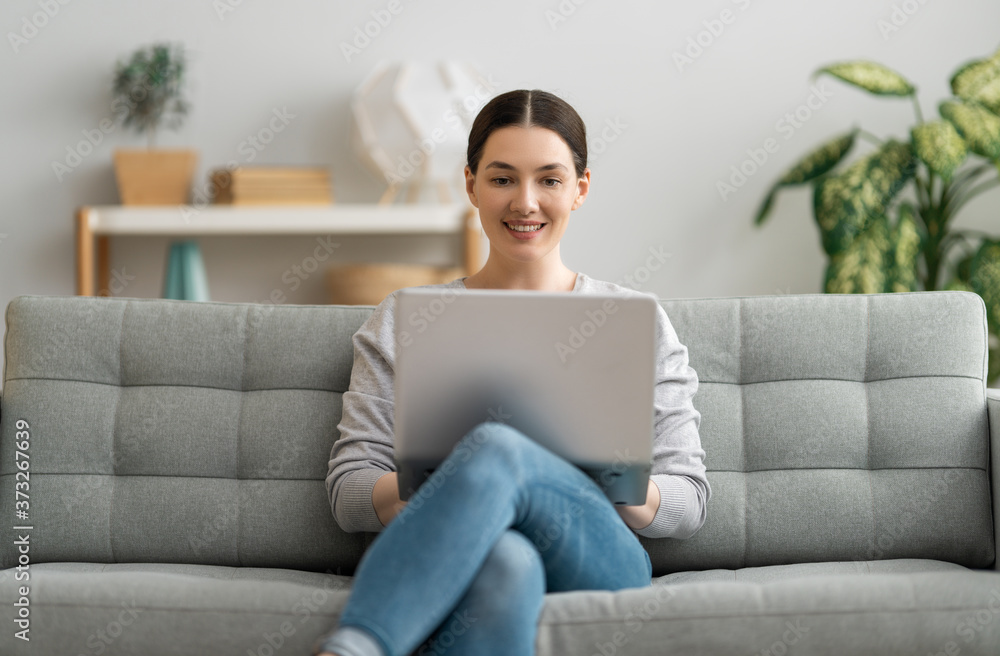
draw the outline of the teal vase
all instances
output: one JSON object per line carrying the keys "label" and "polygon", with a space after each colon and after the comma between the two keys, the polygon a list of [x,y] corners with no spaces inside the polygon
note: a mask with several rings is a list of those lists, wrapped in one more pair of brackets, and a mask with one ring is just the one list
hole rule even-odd
{"label": "teal vase", "polygon": [[210,301],[204,265],[199,246],[197,242],[192,240],[173,242],[170,247],[165,278],[163,298],[170,299],[200,301]]}

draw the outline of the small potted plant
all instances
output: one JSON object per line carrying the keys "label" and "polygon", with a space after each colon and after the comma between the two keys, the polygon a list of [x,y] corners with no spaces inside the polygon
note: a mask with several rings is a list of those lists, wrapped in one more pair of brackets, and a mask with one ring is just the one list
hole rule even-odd
{"label": "small potted plant", "polygon": [[117,149],[114,154],[115,171],[122,203],[126,205],[147,205],[180,204],[188,202],[197,156],[196,151],[189,149],[170,150],[154,148],[157,130],[162,127],[179,128],[188,110],[188,103],[183,99],[182,90],[186,67],[183,47],[166,44],[155,44],[135,51],[129,60],[117,62],[114,76],[112,108],[123,125],[147,137],[148,149]]}

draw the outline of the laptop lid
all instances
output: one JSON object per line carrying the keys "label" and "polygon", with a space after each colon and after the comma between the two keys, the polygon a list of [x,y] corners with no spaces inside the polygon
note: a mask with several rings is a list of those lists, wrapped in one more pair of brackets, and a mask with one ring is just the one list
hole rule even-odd
{"label": "laptop lid", "polygon": [[463,436],[482,421],[504,422],[590,474],[613,503],[635,505],[645,504],[651,460],[654,412],[656,300],[646,295],[615,295],[503,290],[465,290],[417,287],[403,289],[397,294],[395,320],[396,356],[394,416],[395,454],[401,499],[407,499],[427,478]]}

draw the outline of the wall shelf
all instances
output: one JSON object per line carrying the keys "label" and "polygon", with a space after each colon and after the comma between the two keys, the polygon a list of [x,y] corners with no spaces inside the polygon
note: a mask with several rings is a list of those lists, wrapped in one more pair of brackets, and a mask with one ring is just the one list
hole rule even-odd
{"label": "wall shelf", "polygon": [[415,205],[340,204],[327,206],[248,206],[210,205],[199,209],[181,205],[160,206],[86,206],[78,209],[76,219],[77,295],[94,295],[94,274],[96,269],[97,287],[106,297],[110,282],[110,256],[108,238],[114,235],[150,235],[184,237],[227,235],[267,235],[340,234],[373,235],[446,234],[461,236],[463,245],[463,265],[469,276],[480,266],[478,212],[470,204]]}

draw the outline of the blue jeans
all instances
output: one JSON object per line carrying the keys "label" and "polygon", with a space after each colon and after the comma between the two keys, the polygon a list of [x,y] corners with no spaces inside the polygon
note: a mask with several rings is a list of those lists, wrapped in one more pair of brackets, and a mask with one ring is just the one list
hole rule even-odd
{"label": "blue jeans", "polygon": [[339,630],[323,639],[316,648],[351,656],[392,656],[452,654],[532,654],[544,593],[575,590],[612,590],[650,585],[652,568],[648,554],[592,478],[508,425],[486,421],[467,434],[371,545],[359,563],[348,602],[339,620]]}

